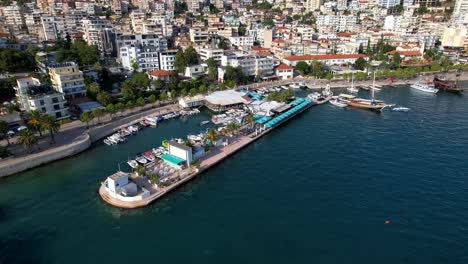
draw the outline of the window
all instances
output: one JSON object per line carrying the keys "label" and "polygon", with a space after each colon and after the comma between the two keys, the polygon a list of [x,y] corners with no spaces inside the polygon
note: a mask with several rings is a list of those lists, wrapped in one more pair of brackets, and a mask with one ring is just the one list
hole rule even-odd
{"label": "window", "polygon": [[40,100],[40,105],[44,105],[45,104],[44,100]]}
{"label": "window", "polygon": [[52,101],[54,104],[59,102],[59,99],[57,97],[53,97],[55,98],[52,98]]}
{"label": "window", "polygon": [[55,106],[54,104],[54,110],[59,110],[60,109],[60,105],[56,104]]}
{"label": "window", "polygon": [[44,107],[42,107],[41,110],[43,113],[46,113],[46,108]]}
{"label": "window", "polygon": [[60,112],[56,112],[55,116],[56,114],[56,118],[61,118],[62,117],[62,113]]}

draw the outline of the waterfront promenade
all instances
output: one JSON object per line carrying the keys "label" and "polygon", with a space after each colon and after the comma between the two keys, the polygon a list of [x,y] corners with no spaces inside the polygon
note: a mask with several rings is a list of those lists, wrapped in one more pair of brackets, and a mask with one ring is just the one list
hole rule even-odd
{"label": "waterfront promenade", "polygon": [[[99,124],[94,124],[90,129],[86,129],[86,125],[80,121],[75,121],[64,125],[61,131],[55,135],[56,144],[50,145],[50,140],[47,134],[41,138],[33,153],[29,153],[21,146],[17,144],[10,145],[9,149],[11,149],[14,155],[0,161],[0,178],[24,171],[44,164],[72,156],[77,154],[89,148],[91,144],[116,131],[123,127],[130,125],[149,115],[159,115],[179,110],[179,106],[175,104],[168,104],[157,107],[144,109],[140,111],[128,111],[126,116],[121,116],[112,118],[104,117]],[[16,142],[14,138],[11,142]],[[2,142],[4,146],[7,142]]]}

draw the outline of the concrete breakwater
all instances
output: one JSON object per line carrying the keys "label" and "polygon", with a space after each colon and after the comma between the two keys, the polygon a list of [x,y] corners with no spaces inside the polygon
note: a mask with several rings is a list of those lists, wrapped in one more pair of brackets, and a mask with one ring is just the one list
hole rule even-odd
{"label": "concrete breakwater", "polygon": [[76,138],[74,141],[69,144],[64,145],[57,147],[48,149],[38,153],[34,153],[26,156],[11,159],[7,159],[1,162],[0,163],[0,177],[3,177],[17,173],[39,166],[45,164],[67,157],[75,155],[87,149],[91,146],[91,141],[89,136],[86,132]]}

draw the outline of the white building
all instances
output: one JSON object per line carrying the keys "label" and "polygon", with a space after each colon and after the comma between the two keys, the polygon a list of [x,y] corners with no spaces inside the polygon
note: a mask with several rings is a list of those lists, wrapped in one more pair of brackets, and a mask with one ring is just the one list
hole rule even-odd
{"label": "white building", "polygon": [[377,3],[378,6],[381,7],[386,8],[390,8],[395,6],[401,3],[400,2],[399,0],[378,0]]}
{"label": "white building", "polygon": [[[127,70],[132,70],[135,62],[139,71],[146,71],[148,72],[160,69],[160,52],[167,50],[167,41],[166,39],[154,34],[139,34],[137,35],[122,35],[118,36],[116,41],[119,48],[118,55],[123,67]],[[167,64],[170,53],[163,56],[168,70],[172,70]]]}
{"label": "white building", "polygon": [[171,70],[176,70],[177,68],[175,64],[175,60],[176,56],[178,50],[174,49],[172,50],[167,50],[159,52],[159,68],[162,70],[168,70],[173,71]]}
{"label": "white building", "polygon": [[241,66],[242,70],[245,75],[254,76],[268,76],[273,74],[273,70],[274,64],[272,59],[268,57],[251,55],[245,54],[229,54],[221,56],[221,65],[224,67],[229,66],[236,67]]}
{"label": "white building", "polygon": [[230,37],[229,40],[231,43],[233,45],[238,47],[243,46],[253,46],[254,41],[254,37],[250,36],[236,36],[234,37]]}
{"label": "white building", "polygon": [[86,90],[84,81],[83,72],[79,68],[77,64],[73,62],[65,62],[65,63],[50,65],[49,68],[49,73],[52,84],[55,90],[66,95],[67,97],[84,96],[86,95]]}
{"label": "white building", "polygon": [[279,80],[288,80],[293,78],[294,74],[294,68],[285,64],[280,64],[275,70],[276,76],[277,76]]}
{"label": "white building", "polygon": [[384,28],[386,30],[390,31],[394,31],[400,28],[401,26],[401,16],[396,16],[390,15],[385,17]]}
{"label": "white building", "polygon": [[37,110],[41,112],[52,116],[57,119],[63,119],[69,117],[68,112],[67,102],[63,93],[56,92],[50,85],[42,85],[38,79],[31,77],[27,77],[18,79],[17,80],[17,87],[15,87],[17,100],[20,106],[21,110],[28,112],[35,110]]}
{"label": "white building", "polygon": [[192,154],[192,148],[182,144],[178,143],[175,141],[171,141],[169,142],[168,143],[168,148],[169,154],[176,157],[184,160],[187,166],[191,166],[190,165],[193,159]]}
{"label": "white building", "polygon": [[221,56],[224,54],[224,50],[215,48],[207,47],[202,47],[204,48],[200,48],[198,53],[203,61],[205,61],[209,59],[209,58],[213,58],[214,60],[219,61],[221,60]]}
{"label": "white building", "polygon": [[299,56],[295,55],[286,57],[283,59],[283,63],[290,66],[296,66],[298,62],[303,61],[310,65],[314,59],[327,65],[337,65],[350,64],[354,64],[358,58],[363,58],[368,60],[368,56],[361,54],[329,54],[325,55],[303,55]]}
{"label": "white building", "polygon": [[109,53],[109,49],[113,49],[113,47],[110,47],[111,43],[110,39],[113,32],[112,27],[108,24],[107,20],[96,17],[89,17],[82,20],[83,30],[83,37],[85,41],[86,41],[88,45],[96,45],[101,53],[103,55]]}
{"label": "white building", "polygon": [[179,105],[184,108],[198,107],[204,104],[204,96],[202,95],[195,95],[197,96],[189,97],[184,97],[179,99]]}
{"label": "white building", "polygon": [[207,42],[208,40],[208,32],[206,28],[194,27],[195,28],[190,28],[189,34],[190,40],[193,43],[198,44],[202,44]]}

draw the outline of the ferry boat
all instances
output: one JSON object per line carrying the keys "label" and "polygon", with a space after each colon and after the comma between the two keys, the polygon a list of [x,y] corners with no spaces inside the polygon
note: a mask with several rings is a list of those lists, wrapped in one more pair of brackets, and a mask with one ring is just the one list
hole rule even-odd
{"label": "ferry boat", "polygon": [[451,81],[446,78],[440,77],[442,78],[436,77],[435,76],[433,80],[434,86],[434,87],[443,91],[455,93],[462,93],[464,89],[460,86],[458,85],[456,81]]}
{"label": "ferry boat", "polygon": [[417,81],[417,82],[411,85],[410,87],[417,90],[430,93],[434,93],[434,94],[438,92],[440,90],[436,88],[435,87],[433,84],[429,84],[422,81]]}
{"label": "ferry boat", "polygon": [[[374,97],[375,89],[371,88],[371,99],[355,98],[351,99],[347,101],[348,105],[353,107],[371,110],[378,111],[380,111],[387,106],[384,102],[379,100],[375,100],[375,95]],[[375,87],[375,73],[374,71],[374,76],[373,83],[372,87]]]}

